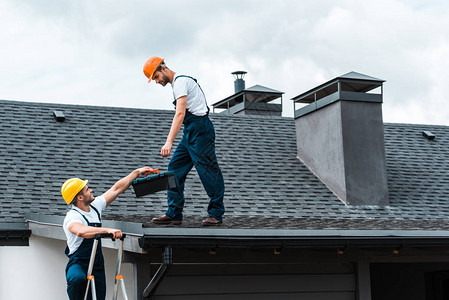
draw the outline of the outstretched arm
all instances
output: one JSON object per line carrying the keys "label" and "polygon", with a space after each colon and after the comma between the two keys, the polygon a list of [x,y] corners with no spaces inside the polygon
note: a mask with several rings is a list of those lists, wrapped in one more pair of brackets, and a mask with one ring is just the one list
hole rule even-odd
{"label": "outstretched arm", "polygon": [[106,206],[110,206],[108,205],[113,201],[122,193],[128,188],[132,181],[138,177],[140,175],[146,175],[150,173],[153,169],[149,167],[144,167],[135,170],[125,177],[116,182],[110,189],[103,194],[103,196],[106,200]]}

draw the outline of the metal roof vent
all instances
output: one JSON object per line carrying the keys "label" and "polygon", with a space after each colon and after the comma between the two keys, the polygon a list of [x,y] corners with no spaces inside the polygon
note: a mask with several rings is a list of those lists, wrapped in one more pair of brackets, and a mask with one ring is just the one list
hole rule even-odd
{"label": "metal roof vent", "polygon": [[435,139],[435,135],[430,131],[424,131],[423,130],[422,135],[429,140],[433,140]]}
{"label": "metal roof vent", "polygon": [[234,75],[235,80],[234,83],[235,93],[237,93],[245,89],[245,84],[244,77],[247,72],[245,71],[236,71],[231,74]]}
{"label": "metal roof vent", "polygon": [[61,111],[55,110],[54,112],[53,110],[53,115],[57,122],[64,122],[65,120],[65,116],[63,112]]}

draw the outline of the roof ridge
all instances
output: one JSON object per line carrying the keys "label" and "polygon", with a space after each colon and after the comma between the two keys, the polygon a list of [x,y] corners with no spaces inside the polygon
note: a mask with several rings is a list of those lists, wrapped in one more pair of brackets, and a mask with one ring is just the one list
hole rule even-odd
{"label": "roof ridge", "polygon": [[384,127],[385,125],[392,126],[400,126],[415,127],[420,126],[418,127],[435,128],[435,127],[442,128],[449,128],[449,125],[445,125],[429,124],[411,123],[397,123],[390,122],[386,123],[383,123]]}
{"label": "roof ridge", "polygon": [[140,111],[163,112],[172,112],[172,110],[163,109],[141,108],[126,107],[116,106],[102,106],[98,105],[80,104],[73,104],[59,103],[32,101],[8,100],[0,99],[0,104],[28,106],[39,107],[47,107],[51,108],[56,107],[78,108],[101,109],[105,109],[125,111]]}

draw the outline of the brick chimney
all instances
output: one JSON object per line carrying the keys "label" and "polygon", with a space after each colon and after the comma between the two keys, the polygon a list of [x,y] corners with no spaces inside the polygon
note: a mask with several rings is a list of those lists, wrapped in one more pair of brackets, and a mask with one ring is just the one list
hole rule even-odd
{"label": "brick chimney", "polygon": [[[293,98],[295,110],[295,120],[297,140],[297,157],[337,195],[339,199],[347,205],[360,205],[384,206],[389,205],[385,156],[383,123],[382,119],[383,85],[384,80],[375,78],[355,72],[350,72],[325,83]],[[304,107],[296,110],[296,103],[306,103]]]}

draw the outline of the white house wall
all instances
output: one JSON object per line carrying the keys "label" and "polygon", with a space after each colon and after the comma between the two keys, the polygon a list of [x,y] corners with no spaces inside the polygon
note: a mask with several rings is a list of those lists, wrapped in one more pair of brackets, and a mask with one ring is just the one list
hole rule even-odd
{"label": "white house wall", "polygon": [[[12,246],[0,247],[0,299],[13,299],[17,300],[28,299],[47,299],[51,300],[68,299],[66,292],[65,267],[68,260],[64,253],[64,250],[66,245],[65,241],[33,236],[29,240],[29,247],[16,247]],[[103,252],[105,260],[107,287],[107,299],[111,299],[112,295],[117,256],[117,250],[104,248]],[[129,299],[135,299],[134,293],[132,265],[125,262],[122,266],[122,273],[125,279],[127,292]]]}

